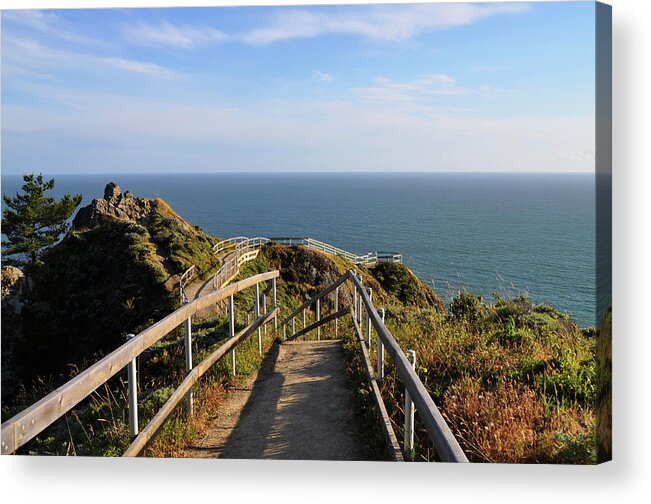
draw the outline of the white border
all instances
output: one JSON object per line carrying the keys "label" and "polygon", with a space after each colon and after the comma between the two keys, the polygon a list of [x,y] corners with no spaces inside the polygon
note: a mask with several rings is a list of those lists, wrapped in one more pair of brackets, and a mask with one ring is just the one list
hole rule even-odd
{"label": "white border", "polygon": [[[613,123],[613,203],[614,373],[614,462],[597,467],[473,465],[465,466],[411,464],[176,460],[123,460],[91,458],[0,457],[0,492],[14,502],[32,501],[137,502],[209,502],[227,500],[231,502],[298,502],[305,503],[362,501],[387,502],[445,502],[450,499],[463,502],[535,503],[564,502],[648,502],[651,497],[651,459],[648,363],[651,358],[649,244],[651,190],[648,117],[651,112],[649,104],[651,33],[648,0],[613,0]],[[0,0],[1,8],[291,4],[348,2],[283,0],[278,2],[198,0],[119,1],[58,0],[54,1]]]}

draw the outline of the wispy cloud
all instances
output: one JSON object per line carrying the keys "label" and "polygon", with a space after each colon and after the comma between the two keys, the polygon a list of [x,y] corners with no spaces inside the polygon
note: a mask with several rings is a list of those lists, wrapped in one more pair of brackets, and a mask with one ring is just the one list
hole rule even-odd
{"label": "wispy cloud", "polygon": [[268,26],[247,31],[238,37],[244,42],[256,45],[264,45],[291,39],[313,37],[324,34],[355,34],[371,39],[394,41],[404,41],[424,32],[447,29],[457,26],[467,25],[497,14],[521,13],[529,7],[525,4],[487,4],[483,5],[473,4],[449,3],[394,6],[378,6],[354,12],[314,12],[303,10],[282,11],[276,15]]}
{"label": "wispy cloud", "polygon": [[357,98],[366,101],[402,104],[419,102],[437,95],[448,96],[455,96],[471,94],[474,90],[458,86],[453,78],[444,74],[427,74],[417,79],[403,82],[397,82],[386,77],[376,77],[372,86],[352,88],[352,91]]}
{"label": "wispy cloud", "polygon": [[209,44],[229,42],[261,46],[294,39],[311,38],[328,34],[341,34],[356,35],[369,39],[384,41],[401,42],[426,32],[471,24],[494,15],[519,13],[528,9],[527,4],[474,4],[450,3],[446,4],[434,4],[379,6],[367,6],[363,9],[320,11],[301,9],[284,9],[273,13],[267,21],[255,28],[227,33],[215,27],[205,26],[176,25],[169,22],[154,24],[140,23],[126,26],[123,31],[126,41],[139,45],[190,48]]}
{"label": "wispy cloud", "polygon": [[226,42],[232,38],[222,31],[215,28],[203,26],[177,26],[169,22],[163,22],[155,25],[152,24],[140,23],[127,26],[123,29],[123,36],[130,42],[137,45],[152,46],[168,46],[188,49],[193,47],[215,43]]}
{"label": "wispy cloud", "polygon": [[[161,171],[192,169],[211,171],[216,165],[238,170],[261,169],[261,159],[289,170],[369,169],[374,170],[450,170],[593,170],[594,124],[592,120],[571,120],[560,117],[522,117],[494,118],[472,115],[438,114],[425,117],[409,113],[402,109],[368,102],[336,100],[286,101],[280,106],[274,102],[260,102],[248,107],[219,103],[184,103],[80,91],[43,86],[39,89],[43,96],[56,96],[71,106],[46,109],[13,105],[3,106],[3,158],[17,166],[14,161],[32,162],[45,170],[60,169],[61,156],[56,153],[63,149],[75,154],[65,156],[71,170],[83,170],[86,163],[92,163],[100,170],[138,170],[144,164]],[[98,145],[110,155],[97,157]]]}
{"label": "wispy cloud", "polygon": [[105,46],[106,43],[95,38],[80,34],[77,27],[53,12],[46,12],[35,10],[7,10],[2,12],[2,17],[3,23],[8,23],[32,30],[36,31],[49,38],[67,42],[74,44],[80,44],[94,46]]}
{"label": "wispy cloud", "polygon": [[52,79],[57,72],[66,71],[74,69],[81,73],[117,70],[129,73],[164,79],[180,79],[184,77],[172,70],[154,63],[146,62],[135,59],[99,55],[66,50],[54,47],[49,47],[35,40],[15,37],[5,37],[3,41],[3,62],[6,75],[32,75],[36,73],[42,77]]}
{"label": "wispy cloud", "polygon": [[316,81],[327,85],[333,82],[334,81],[334,77],[328,73],[322,72],[318,70],[313,70],[311,76],[310,75],[310,80]]}

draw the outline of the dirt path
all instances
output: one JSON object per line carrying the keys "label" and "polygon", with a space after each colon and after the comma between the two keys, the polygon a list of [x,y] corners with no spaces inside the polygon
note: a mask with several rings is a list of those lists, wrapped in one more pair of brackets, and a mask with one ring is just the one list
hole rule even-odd
{"label": "dirt path", "polygon": [[367,460],[361,444],[353,412],[340,342],[336,341],[275,343],[269,352],[258,375],[250,379],[244,387],[233,391],[220,415],[208,428],[204,438],[189,450],[187,456],[203,458],[207,457],[261,459],[342,460]]}
{"label": "dirt path", "polygon": [[[208,280],[197,279],[185,288],[185,293],[188,299],[191,301],[215,292],[217,289],[214,288],[212,275]],[[207,307],[197,312],[194,319],[204,319],[217,314],[221,314],[225,313],[227,301],[223,301],[212,306]]]}

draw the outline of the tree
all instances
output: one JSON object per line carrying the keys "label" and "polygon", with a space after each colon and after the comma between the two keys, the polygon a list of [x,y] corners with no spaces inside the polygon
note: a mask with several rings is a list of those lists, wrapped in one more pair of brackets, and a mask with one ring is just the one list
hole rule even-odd
{"label": "tree", "polygon": [[73,196],[66,194],[59,202],[50,196],[46,196],[45,192],[54,189],[54,178],[44,183],[42,174],[24,174],[23,179],[22,194],[18,194],[13,198],[3,194],[3,200],[6,206],[3,212],[2,221],[2,232],[7,238],[2,240],[3,253],[7,256],[19,256],[11,261],[14,265],[30,265],[35,263],[42,252],[57,242],[60,235],[66,232],[69,225],[68,220],[82,200],[82,194]]}

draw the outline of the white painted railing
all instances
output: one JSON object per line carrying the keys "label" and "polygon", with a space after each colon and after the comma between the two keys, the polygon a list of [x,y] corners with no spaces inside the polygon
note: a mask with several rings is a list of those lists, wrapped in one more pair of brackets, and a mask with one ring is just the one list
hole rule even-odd
{"label": "white painted railing", "polygon": [[332,245],[322,241],[307,237],[262,237],[250,238],[239,236],[241,237],[230,238],[216,244],[213,250],[216,252],[224,250],[230,246],[241,245],[245,243],[249,246],[259,246],[270,242],[286,245],[291,245],[302,246],[314,250],[343,257],[349,260],[355,264],[372,265],[382,262],[402,262],[402,255],[397,253],[378,251],[360,255],[351,252]]}
{"label": "white painted railing", "polygon": [[[402,262],[402,255],[394,252],[370,252],[363,255],[359,255],[312,238],[306,237],[252,237],[238,236],[222,240],[213,246],[213,255],[232,250],[224,257],[222,265],[213,277],[213,289],[222,287],[238,274],[240,266],[256,257],[261,246],[270,243],[276,243],[284,245],[301,246],[331,255],[341,256],[354,263],[368,266],[372,266],[380,262]],[[185,290],[187,286],[196,276],[196,269],[194,265],[183,274],[179,283],[181,302],[187,302],[188,300]]]}

